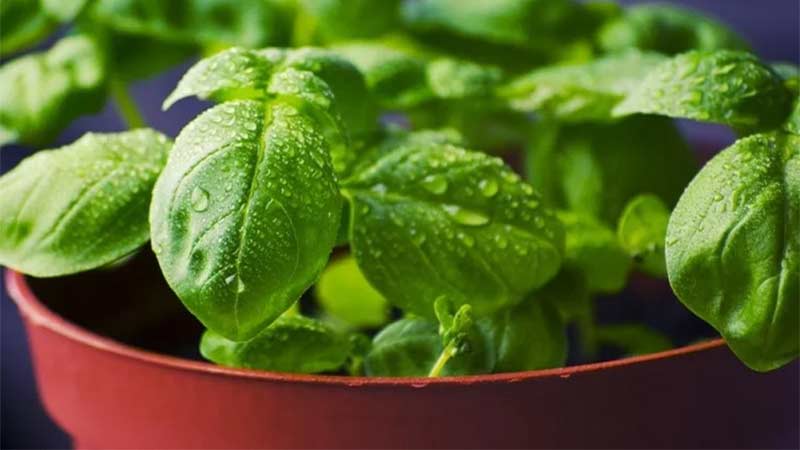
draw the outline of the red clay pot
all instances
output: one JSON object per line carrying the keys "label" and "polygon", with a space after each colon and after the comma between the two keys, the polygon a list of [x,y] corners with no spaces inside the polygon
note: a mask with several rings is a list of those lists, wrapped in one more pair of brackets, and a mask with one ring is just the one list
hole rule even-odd
{"label": "red clay pot", "polygon": [[798,445],[798,362],[768,374],[754,373],[738,362],[720,339],[647,356],[547,371],[435,379],[387,379],[292,375],[233,369],[143,351],[91,333],[59,317],[36,299],[22,275],[6,271],[7,286],[24,317],[31,346],[39,391],[50,414],[72,437],[79,448],[337,448],[532,447],[565,448],[630,447],[762,447]]}

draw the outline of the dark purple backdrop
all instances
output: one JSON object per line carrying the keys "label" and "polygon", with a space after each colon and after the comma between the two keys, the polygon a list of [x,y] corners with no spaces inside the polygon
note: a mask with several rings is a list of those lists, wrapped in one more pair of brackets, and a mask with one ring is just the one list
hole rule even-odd
{"label": "dark purple backdrop", "polygon": [[[69,438],[53,424],[41,408],[35,388],[24,330],[17,311],[8,297],[0,279],[0,405],[0,448],[68,448]],[[798,63],[800,59],[800,0],[674,0],[670,2],[705,11],[730,25],[749,40],[758,54],[768,60],[780,60]],[[148,123],[173,137],[183,126],[203,108],[199,102],[181,101],[168,112],[160,111],[161,102],[172,89],[180,75],[187,69],[185,65],[155,78],[137,83],[132,90]],[[75,140],[86,131],[119,131],[125,129],[112,106],[108,105],[100,114],[79,119],[60,136],[56,144],[61,145]],[[10,170],[28,151],[19,147],[6,147],[0,153],[0,174]],[[622,4],[647,3],[642,1],[622,0]],[[720,132],[712,128],[705,131]]]}

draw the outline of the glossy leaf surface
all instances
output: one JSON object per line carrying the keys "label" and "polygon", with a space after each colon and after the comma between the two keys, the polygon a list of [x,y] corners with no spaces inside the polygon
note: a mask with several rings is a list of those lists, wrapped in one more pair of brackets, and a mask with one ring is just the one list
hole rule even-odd
{"label": "glossy leaf surface", "polygon": [[54,150],[37,152],[0,178],[0,264],[31,275],[45,277],[65,275],[93,269],[113,262],[127,255],[146,243],[149,238],[147,215],[153,186],[166,161],[171,142],[164,136],[152,130],[142,129],[114,134],[87,134],[72,144]]}
{"label": "glossy leaf surface", "polygon": [[471,303],[477,315],[489,313],[520,302],[526,293],[541,285],[556,273],[560,264],[563,234],[560,225],[551,212],[542,207],[540,197],[498,159],[449,145],[413,142],[383,152],[369,164],[361,166],[355,174],[343,183],[344,193],[351,203],[351,244],[353,253],[368,280],[393,304],[416,314],[432,317],[434,300],[443,294],[457,305]]}
{"label": "glossy leaf surface", "polygon": [[335,239],[340,220],[341,202],[328,153],[329,145],[316,123],[291,104],[277,100],[267,104],[250,100],[228,102],[208,110],[187,126],[178,137],[164,173],[156,185],[151,213],[153,247],[167,281],[184,303],[208,328],[229,339],[244,340],[251,338],[286,310],[317,277],[326,263]]}
{"label": "glossy leaf surface", "polygon": [[615,108],[614,114],[618,116],[636,113],[655,114],[725,124],[738,129],[747,130],[772,127],[782,123],[790,112],[792,95],[784,85],[780,76],[750,53],[731,51],[691,51],[666,61],[651,71],[625,100]]}
{"label": "glossy leaf surface", "polygon": [[800,140],[798,136],[777,133],[755,135],[740,140],[713,158],[691,182],[672,213],[667,231],[666,256],[669,279],[675,293],[687,307],[718,330],[738,357],[754,370],[765,371],[780,367],[798,356],[800,352],[800,218]]}

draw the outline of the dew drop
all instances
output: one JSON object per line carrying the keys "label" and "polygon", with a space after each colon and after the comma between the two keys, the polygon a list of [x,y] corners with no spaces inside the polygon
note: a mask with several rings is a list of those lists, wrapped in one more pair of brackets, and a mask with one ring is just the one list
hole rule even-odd
{"label": "dew drop", "polygon": [[442,176],[438,175],[429,175],[424,178],[421,183],[423,188],[432,193],[438,195],[445,193],[448,187],[448,183],[446,179]]}
{"label": "dew drop", "polygon": [[208,207],[209,203],[209,196],[208,192],[198,186],[193,189],[190,200],[192,208],[196,211],[201,212],[205,211]]}
{"label": "dew drop", "polygon": [[498,191],[498,185],[496,181],[492,179],[485,179],[480,181],[479,186],[481,194],[485,197],[489,198],[494,196]]}
{"label": "dew drop", "polygon": [[485,215],[479,212],[474,211],[462,208],[456,205],[444,205],[443,208],[455,221],[463,225],[472,226],[479,226],[487,224],[489,222],[489,218]]}

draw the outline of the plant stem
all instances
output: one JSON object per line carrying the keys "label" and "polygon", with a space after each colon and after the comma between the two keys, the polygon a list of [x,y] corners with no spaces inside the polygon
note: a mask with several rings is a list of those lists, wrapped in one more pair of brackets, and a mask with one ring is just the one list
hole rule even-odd
{"label": "plant stem", "polygon": [[456,352],[456,344],[455,340],[453,340],[445,346],[429,373],[427,377],[436,377],[440,376],[441,372],[446,364],[449,360]]}
{"label": "plant stem", "polygon": [[111,83],[111,92],[118,111],[123,120],[129,129],[140,128],[145,126],[145,121],[135,102],[128,92],[127,85],[121,81],[113,80]]}

